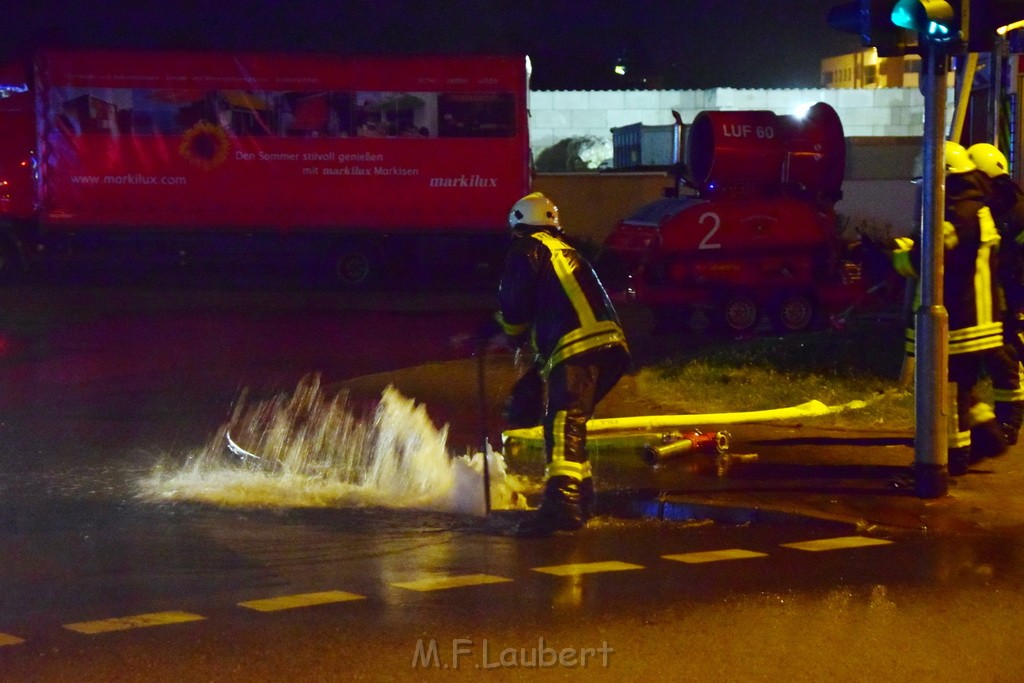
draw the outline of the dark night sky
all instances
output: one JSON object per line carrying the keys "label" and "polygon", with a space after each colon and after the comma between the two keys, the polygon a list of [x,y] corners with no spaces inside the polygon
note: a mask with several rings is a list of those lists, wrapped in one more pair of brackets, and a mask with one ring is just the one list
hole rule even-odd
{"label": "dark night sky", "polygon": [[9,58],[37,45],[88,47],[181,48],[308,52],[388,53],[529,53],[534,65],[533,89],[593,89],[631,86],[612,74],[613,64],[622,53],[649,78],[650,86],[672,88],[744,87],[817,87],[820,58],[859,49],[859,38],[828,28],[826,14],[840,0],[521,0],[410,0],[258,1],[110,0],[103,2],[40,0],[14,0],[14,7],[4,11],[0,29],[0,54]]}

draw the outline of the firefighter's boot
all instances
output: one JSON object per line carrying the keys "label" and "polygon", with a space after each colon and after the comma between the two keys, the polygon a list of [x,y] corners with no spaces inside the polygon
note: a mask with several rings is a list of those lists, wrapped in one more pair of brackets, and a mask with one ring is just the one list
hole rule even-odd
{"label": "firefighter's boot", "polygon": [[581,516],[584,524],[596,515],[596,494],[593,479],[592,477],[585,477],[580,484],[580,494]]}
{"label": "firefighter's boot", "polygon": [[1002,426],[995,418],[971,427],[971,462],[975,462],[985,458],[995,457],[1004,454],[1008,447],[1007,438]]}
{"label": "firefighter's boot", "polygon": [[575,531],[583,526],[584,520],[581,505],[581,482],[571,477],[563,476],[553,476],[547,480],[541,505],[531,518],[518,525],[515,530],[515,535],[522,537],[543,537],[559,531]]}
{"label": "firefighter's boot", "polygon": [[1016,444],[1018,440],[1018,435],[1024,420],[1024,402],[1018,401],[997,402],[995,405],[995,414],[1005,438],[1007,446],[1012,446]]}
{"label": "firefighter's boot", "polygon": [[948,448],[948,473],[952,476],[961,476],[967,473],[970,462],[970,452],[971,450],[969,446],[963,447]]}

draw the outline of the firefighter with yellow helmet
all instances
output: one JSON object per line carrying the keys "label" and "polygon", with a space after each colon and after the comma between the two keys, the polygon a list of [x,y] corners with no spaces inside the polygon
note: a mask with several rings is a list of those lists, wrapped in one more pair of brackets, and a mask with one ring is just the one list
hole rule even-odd
{"label": "firefighter with yellow helmet", "polygon": [[[1005,296],[1004,339],[1009,351],[1015,352],[1018,363],[1016,375],[1021,375],[1024,370],[1019,361],[1024,359],[1024,341],[1021,337],[1021,316],[1024,312],[1024,192],[1010,176],[1007,159],[996,146],[986,143],[976,143],[967,150],[971,160],[991,179],[989,206],[1001,237],[999,252],[998,279]],[[1018,385],[1016,390],[1004,388],[993,378],[996,415],[1002,425],[1008,444],[1015,444],[1024,418],[1024,393]]]}
{"label": "firefighter with yellow helmet", "polygon": [[[1006,441],[992,408],[980,400],[978,386],[985,371],[1011,391],[1020,391],[1020,381],[1015,353],[1010,358],[1003,350],[1002,310],[996,273],[1000,238],[989,207],[989,179],[976,166],[964,146],[946,141],[944,151],[945,173],[944,241],[945,255],[943,279],[945,307],[949,316],[948,359],[949,380],[956,385],[957,420],[949,439],[948,463],[950,475],[965,475],[970,464],[980,458],[998,455],[1006,450]],[[916,278],[920,272],[920,246],[909,238],[898,238],[892,256],[895,269],[904,276]],[[907,352],[914,353],[914,329],[908,329]]]}
{"label": "firefighter with yellow helmet", "polygon": [[590,263],[564,239],[556,205],[544,195],[534,191],[511,206],[508,223],[513,237],[498,291],[499,308],[494,329],[519,342],[531,341],[537,369],[544,382],[546,398],[542,419],[546,457],[545,487],[540,507],[532,517],[517,528],[517,535],[534,536],[579,529],[593,513],[594,489],[592,472],[586,449],[586,425],[599,401],[609,392],[628,369],[630,361],[626,340],[614,307]]}

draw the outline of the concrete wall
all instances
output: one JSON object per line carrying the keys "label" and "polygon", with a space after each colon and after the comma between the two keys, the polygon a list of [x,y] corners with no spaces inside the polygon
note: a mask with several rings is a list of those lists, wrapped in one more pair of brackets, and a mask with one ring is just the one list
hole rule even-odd
{"label": "concrete wall", "polygon": [[910,179],[920,174],[921,137],[867,137],[847,138],[847,162],[843,188],[844,197],[835,207],[850,234],[857,228],[874,236],[910,236],[913,231],[913,217],[917,187]]}
{"label": "concrete wall", "polygon": [[[922,136],[924,100],[917,88],[853,89],[790,89],[768,90],[718,88],[708,90],[590,91],[534,91],[530,93],[530,125],[531,145],[535,156],[544,149],[568,137],[588,135],[607,140],[611,150],[611,128],[634,123],[649,125],[668,125],[673,123],[672,110],[679,111],[684,124],[689,124],[698,113],[705,110],[769,110],[781,115],[793,115],[799,108],[825,101],[837,110],[847,137],[889,137]],[[953,90],[949,88],[947,96],[947,121],[953,114]]]}
{"label": "concrete wall", "polygon": [[629,215],[637,208],[663,196],[663,190],[672,186],[672,179],[664,173],[618,173],[610,174],[588,173],[565,173],[561,174],[539,174],[534,178],[533,189],[540,191],[553,200],[559,209],[560,219],[566,232],[576,238],[593,241],[600,244],[615,226],[617,221]]}
{"label": "concrete wall", "polygon": [[846,180],[843,185],[844,198],[836,204],[836,211],[839,215],[845,233],[852,237],[857,229],[876,237],[910,236],[915,233],[914,220],[914,212],[917,186],[908,180],[861,180]]}

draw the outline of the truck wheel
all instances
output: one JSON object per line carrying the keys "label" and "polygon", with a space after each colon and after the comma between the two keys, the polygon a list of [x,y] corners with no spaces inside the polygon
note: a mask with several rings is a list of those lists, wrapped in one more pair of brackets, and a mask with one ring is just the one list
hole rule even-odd
{"label": "truck wheel", "polygon": [[810,329],[814,324],[817,317],[817,306],[811,297],[805,294],[798,293],[784,296],[773,305],[769,313],[772,327],[777,333],[788,333],[804,331]]}
{"label": "truck wheel", "polygon": [[761,312],[757,303],[747,295],[735,294],[724,298],[715,312],[717,326],[724,331],[732,333],[745,333],[753,331],[757,327]]}
{"label": "truck wheel", "polygon": [[356,249],[346,249],[338,253],[335,259],[335,272],[339,282],[346,286],[364,286],[370,283],[373,273],[373,260],[364,250]]}

